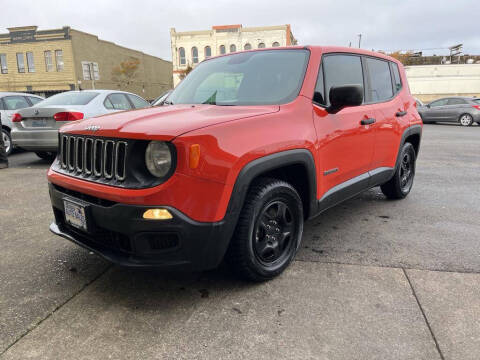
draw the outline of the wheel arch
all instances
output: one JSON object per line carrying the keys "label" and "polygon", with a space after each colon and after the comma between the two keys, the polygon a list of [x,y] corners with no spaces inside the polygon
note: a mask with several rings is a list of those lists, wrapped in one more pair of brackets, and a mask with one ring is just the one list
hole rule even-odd
{"label": "wheel arch", "polygon": [[418,124],[419,125],[412,125],[405,129],[402,136],[398,150],[396,163],[394,168],[397,168],[400,158],[401,149],[406,142],[410,143],[414,146],[416,159],[418,155],[420,147],[422,131],[422,126]]}
{"label": "wheel arch", "polygon": [[249,189],[254,181],[261,177],[270,177],[283,180],[289,182],[297,191],[301,197],[305,216],[306,218],[316,213],[317,204],[316,197],[317,187],[315,162],[312,153],[306,149],[294,149],[268,155],[254,160],[246,164],[239,173],[236,180],[228,206],[227,213],[232,213],[239,214],[242,208]]}

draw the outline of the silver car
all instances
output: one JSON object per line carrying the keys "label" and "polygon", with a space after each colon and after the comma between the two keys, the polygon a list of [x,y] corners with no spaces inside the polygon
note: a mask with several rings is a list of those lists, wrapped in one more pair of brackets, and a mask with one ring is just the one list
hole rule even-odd
{"label": "silver car", "polygon": [[17,146],[30,151],[34,151],[41,159],[54,159],[58,145],[58,129],[63,125],[71,121],[79,120],[114,112],[126,110],[150,107],[151,105],[141,97],[130,93],[112,90],[89,90],[87,91],[71,91],[58,94],[46,99],[30,108],[19,110],[12,118],[13,126],[11,134],[13,143]]}
{"label": "silver car", "polygon": [[417,109],[424,123],[447,122],[451,122],[458,123],[463,126],[469,126],[476,122],[480,124],[480,99],[468,97],[449,97],[435,100],[425,105],[417,107]]}
{"label": "silver car", "polygon": [[13,149],[11,138],[11,132],[12,126],[11,117],[20,109],[29,107],[43,100],[44,98],[37,95],[25,93],[5,92],[0,92],[0,114],[2,125],[2,131],[0,135],[2,136],[5,144],[7,155],[11,153]]}

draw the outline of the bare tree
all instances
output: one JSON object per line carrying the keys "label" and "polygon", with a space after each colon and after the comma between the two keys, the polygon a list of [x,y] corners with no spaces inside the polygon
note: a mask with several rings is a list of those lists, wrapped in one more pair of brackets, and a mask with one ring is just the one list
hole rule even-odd
{"label": "bare tree", "polygon": [[112,71],[112,76],[113,80],[119,83],[119,87],[127,87],[133,83],[137,76],[137,72],[139,68],[140,60],[136,58],[131,57],[129,60],[123,61],[117,66],[114,67]]}

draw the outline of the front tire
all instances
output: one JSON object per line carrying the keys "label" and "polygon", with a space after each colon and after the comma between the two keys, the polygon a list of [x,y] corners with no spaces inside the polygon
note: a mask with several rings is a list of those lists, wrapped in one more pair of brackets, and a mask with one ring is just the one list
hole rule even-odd
{"label": "front tire", "polygon": [[276,277],[286,269],[295,256],[301,240],[303,231],[303,210],[301,198],[298,193],[289,183],[279,180],[263,178],[257,181],[252,185],[248,193],[237,224],[235,232],[226,255],[226,260],[234,272],[242,278],[252,281],[265,281]]}
{"label": "front tire", "polygon": [[3,138],[3,140],[7,156],[11,154],[13,150],[13,144],[11,138],[10,132],[6,129],[2,129],[1,134],[1,135]]}
{"label": "front tire", "polygon": [[474,123],[473,118],[470,114],[462,114],[459,119],[460,124],[463,126],[470,126]]}
{"label": "front tire", "polygon": [[400,153],[400,160],[398,164],[393,177],[387,182],[381,186],[381,190],[386,197],[390,199],[403,199],[408,195],[412,187],[415,174],[415,167],[416,157],[415,150],[412,144],[407,142],[403,146]]}
{"label": "front tire", "polygon": [[44,160],[51,161],[55,160],[56,154],[55,152],[35,152],[35,154],[40,158]]}

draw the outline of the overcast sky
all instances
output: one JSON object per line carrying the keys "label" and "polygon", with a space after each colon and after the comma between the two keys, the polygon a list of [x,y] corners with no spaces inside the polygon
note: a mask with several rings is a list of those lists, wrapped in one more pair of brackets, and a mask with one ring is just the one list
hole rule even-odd
{"label": "overcast sky", "polygon": [[[480,32],[478,8],[474,1],[460,0],[451,1],[435,0],[394,0],[332,0],[277,0],[273,1],[251,0],[169,0],[80,0],[0,0],[0,32],[7,32],[6,28],[15,26],[38,25],[40,29],[51,29],[67,25],[73,28],[97,35],[102,39],[171,60],[169,29],[174,26],[179,31],[209,29],[212,25],[237,24],[248,26],[291,24],[293,34],[300,44],[325,45],[358,46],[358,34],[362,33],[362,48],[389,51],[397,50],[443,48],[460,43],[464,43],[464,52],[468,54],[480,54]],[[436,49],[424,53],[447,54],[448,50]]]}

